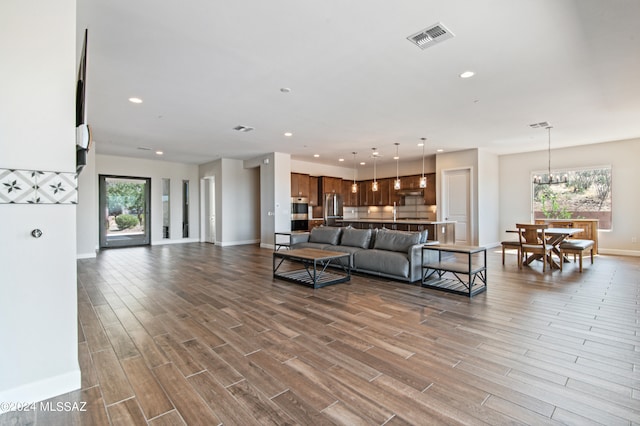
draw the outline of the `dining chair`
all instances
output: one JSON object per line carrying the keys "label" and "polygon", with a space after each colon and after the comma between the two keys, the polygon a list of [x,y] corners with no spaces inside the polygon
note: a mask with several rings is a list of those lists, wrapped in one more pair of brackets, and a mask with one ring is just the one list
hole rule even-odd
{"label": "dining chair", "polygon": [[540,256],[543,262],[543,272],[546,271],[546,265],[548,262],[551,267],[551,256],[552,246],[548,246],[546,242],[545,229],[549,228],[548,224],[516,224],[517,227],[521,245],[521,260],[518,262],[520,267],[526,258],[527,253]]}
{"label": "dining chair", "polygon": [[505,250],[508,249],[516,249],[517,251],[518,267],[521,268],[521,244],[519,240],[506,240],[508,241],[503,241],[501,242],[502,248],[502,264],[505,265]]}

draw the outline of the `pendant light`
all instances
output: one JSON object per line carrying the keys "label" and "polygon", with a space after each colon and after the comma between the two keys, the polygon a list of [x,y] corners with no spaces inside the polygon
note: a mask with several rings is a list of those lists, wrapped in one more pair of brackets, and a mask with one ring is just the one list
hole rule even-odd
{"label": "pendant light", "polygon": [[568,175],[564,174],[560,179],[560,176],[554,176],[551,172],[551,132],[552,126],[547,126],[546,128],[548,131],[548,170],[547,179],[543,180],[542,176],[536,175],[534,176],[533,181],[534,184],[542,185],[546,185],[564,183],[568,182]]}
{"label": "pendant light", "polygon": [[427,186],[427,180],[424,171],[425,156],[425,152],[426,138],[421,138],[422,142],[419,146],[421,145],[422,147],[422,174],[419,183],[419,187],[422,188],[426,188]]}
{"label": "pendant light", "polygon": [[372,190],[373,192],[377,192],[378,190],[378,183],[376,179],[376,162],[378,153],[376,150],[376,148],[372,148],[373,152],[372,157],[373,155],[374,163],[374,176],[372,186]]}
{"label": "pendant light", "polygon": [[352,152],[354,161],[354,168],[353,183],[351,187],[351,192],[355,194],[356,193],[358,192],[358,187],[356,181],[356,156],[357,152]]}
{"label": "pendant light", "polygon": [[401,188],[401,182],[399,178],[399,158],[398,151],[399,143],[395,142],[396,148],[396,155],[394,159],[396,160],[396,178],[394,181],[394,190],[400,190]]}

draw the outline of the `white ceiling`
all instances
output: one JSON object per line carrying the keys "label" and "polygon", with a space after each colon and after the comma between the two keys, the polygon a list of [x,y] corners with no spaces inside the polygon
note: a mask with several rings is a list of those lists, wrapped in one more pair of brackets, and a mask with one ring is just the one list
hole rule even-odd
{"label": "white ceiling", "polygon": [[[164,150],[164,160],[201,164],[219,158],[249,159],[272,151],[290,153],[293,159],[338,165],[338,157],[352,158],[352,150],[368,156],[374,146],[390,160],[399,141],[401,158],[420,157],[419,138],[427,137],[427,155],[439,148],[449,151],[480,147],[499,154],[547,149],[547,131],[528,127],[543,120],[552,123],[552,148],[640,137],[640,0],[319,0],[191,0],[180,2],[149,0],[78,0],[78,45],[83,30],[88,27],[87,111],[98,153],[157,159],[154,150]],[[423,51],[409,42],[406,37],[440,21],[456,36]],[[232,129],[239,124],[256,128],[245,134]],[[469,69],[477,75],[463,80],[458,75]],[[132,96],[144,99],[138,106],[127,101]]]}

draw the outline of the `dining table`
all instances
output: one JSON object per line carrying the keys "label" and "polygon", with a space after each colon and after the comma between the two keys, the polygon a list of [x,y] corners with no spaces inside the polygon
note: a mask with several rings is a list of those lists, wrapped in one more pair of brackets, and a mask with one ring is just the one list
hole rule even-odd
{"label": "dining table", "polygon": [[[581,228],[564,228],[561,227],[557,228],[548,228],[544,229],[546,244],[552,246],[552,253],[555,253],[561,262],[570,261],[565,257],[564,257],[560,251],[559,247],[562,242],[574,235],[585,231]],[[523,261],[523,265],[528,265],[535,260],[540,259],[542,255],[538,254],[531,254],[528,258]],[[549,255],[549,263],[552,268],[560,269],[560,264],[556,262],[553,256]],[[517,229],[509,230],[505,231],[509,233],[519,233]],[[542,229],[538,231],[542,234]]]}

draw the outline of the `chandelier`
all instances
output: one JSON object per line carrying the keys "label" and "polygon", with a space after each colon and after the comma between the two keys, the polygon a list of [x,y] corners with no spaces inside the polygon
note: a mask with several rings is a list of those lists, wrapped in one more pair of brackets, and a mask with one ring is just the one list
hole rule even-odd
{"label": "chandelier", "polygon": [[554,176],[551,172],[551,132],[552,126],[547,126],[546,128],[548,131],[548,173],[546,179],[539,175],[534,175],[533,183],[537,185],[549,185],[553,184],[566,183],[568,180],[568,176],[569,175],[565,174],[561,176],[558,175]]}

